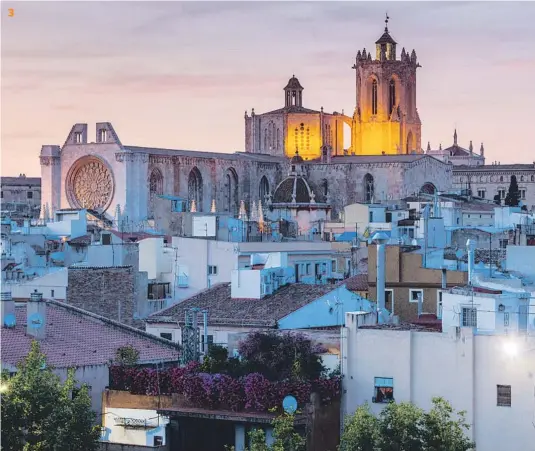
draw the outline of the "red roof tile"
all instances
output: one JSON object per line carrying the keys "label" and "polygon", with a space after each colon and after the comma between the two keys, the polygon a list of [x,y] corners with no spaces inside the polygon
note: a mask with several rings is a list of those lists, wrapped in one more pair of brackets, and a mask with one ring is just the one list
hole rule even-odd
{"label": "red roof tile", "polygon": [[368,291],[368,274],[359,274],[349,278],[344,281],[348,290],[353,291]]}
{"label": "red roof tile", "polygon": [[[47,357],[47,363],[52,366],[60,368],[78,366],[102,365],[115,358],[116,350],[120,347],[130,345],[140,352],[139,362],[144,363],[166,361],[175,361],[179,359],[178,345],[136,329],[68,305],[53,301],[47,301],[46,326],[46,337],[41,343],[41,350]],[[33,337],[26,335],[26,306],[16,306],[16,326],[12,328],[1,327],[1,362],[16,366],[28,353]]]}

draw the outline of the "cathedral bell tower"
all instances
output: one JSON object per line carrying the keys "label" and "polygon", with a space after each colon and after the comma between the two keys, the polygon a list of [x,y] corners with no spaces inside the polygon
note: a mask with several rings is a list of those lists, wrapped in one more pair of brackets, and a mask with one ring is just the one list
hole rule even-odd
{"label": "cathedral bell tower", "polygon": [[353,67],[356,71],[356,106],[352,123],[352,153],[359,155],[383,155],[421,153],[421,123],[416,106],[416,71],[419,66],[414,49],[410,54],[403,48],[399,59],[397,59],[396,43],[389,33],[388,26],[389,17],[386,16],[384,33],[376,42],[375,60],[365,48],[357,53],[356,62]]}

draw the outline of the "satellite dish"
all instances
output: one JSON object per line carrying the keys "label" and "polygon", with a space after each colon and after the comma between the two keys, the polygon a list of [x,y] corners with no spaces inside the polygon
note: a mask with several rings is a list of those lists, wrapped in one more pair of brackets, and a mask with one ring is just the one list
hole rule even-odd
{"label": "satellite dish", "polygon": [[7,313],[4,319],[4,326],[8,328],[12,328],[15,327],[16,323],[16,319],[15,314],[11,313]]}
{"label": "satellite dish", "polygon": [[284,411],[289,414],[293,414],[296,412],[297,408],[297,402],[296,398],[290,395],[287,395],[283,400],[282,404],[283,408]]}

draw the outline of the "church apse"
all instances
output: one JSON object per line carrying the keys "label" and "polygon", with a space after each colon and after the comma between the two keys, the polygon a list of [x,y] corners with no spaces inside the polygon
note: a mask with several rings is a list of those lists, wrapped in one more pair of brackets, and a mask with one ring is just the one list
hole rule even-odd
{"label": "church apse", "polygon": [[414,49],[411,54],[402,49],[400,59],[397,59],[396,43],[388,31],[388,16],[384,32],[376,42],[375,58],[365,49],[357,51],[356,62],[353,67],[356,71],[356,106],[352,123],[352,153],[359,155],[383,155],[421,153],[421,125],[416,106],[416,71],[419,66]]}

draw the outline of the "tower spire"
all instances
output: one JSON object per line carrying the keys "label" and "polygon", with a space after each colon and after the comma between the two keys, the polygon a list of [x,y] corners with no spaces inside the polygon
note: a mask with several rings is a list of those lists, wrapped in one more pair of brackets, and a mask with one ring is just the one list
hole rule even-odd
{"label": "tower spire", "polygon": [[454,134],[454,145],[455,145],[459,144],[457,142],[457,132],[455,127]]}
{"label": "tower spire", "polygon": [[389,17],[387,11],[385,14],[385,32],[388,32],[388,25]]}

